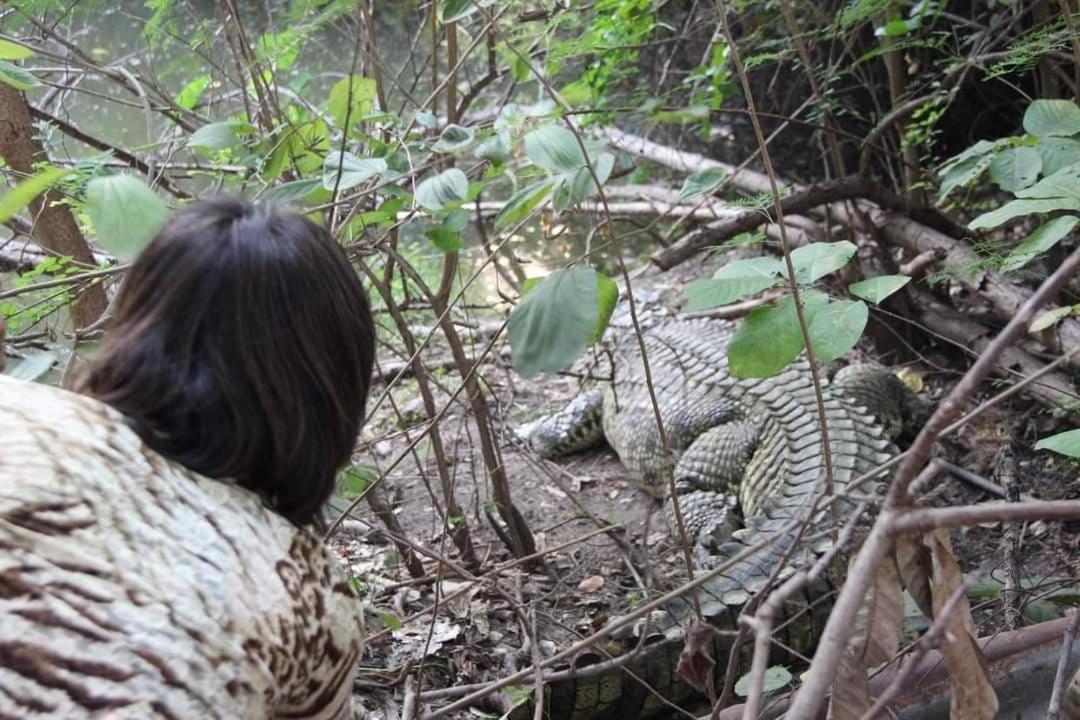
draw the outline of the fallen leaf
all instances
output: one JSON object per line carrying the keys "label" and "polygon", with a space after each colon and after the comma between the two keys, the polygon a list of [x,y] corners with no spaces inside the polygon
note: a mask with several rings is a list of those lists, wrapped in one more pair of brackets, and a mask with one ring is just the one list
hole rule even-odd
{"label": "fallen leaf", "polygon": [[599,592],[604,586],[605,582],[604,577],[597,575],[587,577],[580,582],[577,589],[582,592],[591,593]]}
{"label": "fallen leaf", "polygon": [[832,686],[827,716],[828,720],[860,720],[872,705],[866,673],[866,663],[857,656],[857,650],[850,644],[842,654]]}
{"label": "fallen leaf", "polygon": [[713,684],[713,669],[715,665],[715,661],[712,655],[714,631],[712,627],[696,620],[688,630],[684,647],[680,654],[676,672],[695,688],[707,695],[712,695],[709,691]]}
{"label": "fallen leaf", "polygon": [[889,661],[895,654],[900,646],[904,613],[903,595],[895,562],[887,558],[879,564],[870,587],[855,619],[855,630],[849,643],[857,658],[861,658],[866,667],[873,667]]}

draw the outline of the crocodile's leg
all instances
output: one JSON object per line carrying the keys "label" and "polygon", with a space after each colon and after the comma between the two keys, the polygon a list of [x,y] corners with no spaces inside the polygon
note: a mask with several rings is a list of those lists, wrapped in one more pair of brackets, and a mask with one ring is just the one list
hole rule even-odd
{"label": "crocodile's leg", "polygon": [[597,389],[577,396],[562,410],[532,423],[522,430],[530,447],[541,456],[551,458],[582,450],[600,443],[604,437],[602,418],[604,391]]}
{"label": "crocodile's leg", "polygon": [[694,544],[694,550],[703,560],[714,553],[719,546],[729,541],[732,533],[740,527],[737,509],[738,488],[747,464],[755,451],[760,433],[760,424],[755,422],[732,422],[716,426],[700,435],[683,453],[675,468],[676,498],[669,500],[664,510],[670,527],[675,528],[673,502],[678,502],[687,532]]}

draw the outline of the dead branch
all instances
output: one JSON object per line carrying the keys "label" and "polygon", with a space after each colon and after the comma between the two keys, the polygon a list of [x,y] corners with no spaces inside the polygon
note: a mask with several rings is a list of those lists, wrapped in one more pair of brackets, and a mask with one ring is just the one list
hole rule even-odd
{"label": "dead branch", "polygon": [[1074,608],[1070,613],[1071,621],[1064,635],[1060,658],[1057,668],[1052,692],[1047,711],[1046,720],[1056,720],[1060,717],[1062,698],[1066,681],[1066,670],[1068,666],[1072,647],[1080,622],[1080,613]]}

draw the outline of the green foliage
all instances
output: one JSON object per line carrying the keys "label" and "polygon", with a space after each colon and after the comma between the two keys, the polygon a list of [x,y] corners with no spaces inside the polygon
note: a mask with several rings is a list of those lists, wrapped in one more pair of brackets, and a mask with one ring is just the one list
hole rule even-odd
{"label": "green foliage", "polygon": [[328,110],[338,128],[343,128],[348,115],[351,124],[362,120],[371,113],[375,103],[377,94],[376,83],[373,79],[360,76],[348,76],[337,82],[330,91],[328,101]]}
{"label": "green foliage", "polygon": [[364,464],[353,464],[342,470],[338,478],[339,494],[345,499],[350,500],[359,496],[373,483],[379,478],[379,470],[373,466]]}
{"label": "green foliage", "polygon": [[387,173],[389,168],[385,158],[360,158],[350,153],[342,151],[328,155],[325,161],[322,184],[325,189],[332,190],[336,187],[340,190],[346,190],[366,182],[371,179]]}
{"label": "green foliage", "polygon": [[1074,458],[1080,458],[1080,430],[1071,430],[1040,439],[1035,446],[1035,450],[1046,449]]}
{"label": "green foliage", "polygon": [[[774,305],[757,308],[748,314],[733,336],[728,348],[728,362],[732,377],[755,378],[769,377],[783,371],[804,349],[804,341],[796,313],[793,297],[788,296]],[[814,315],[827,306],[828,298],[822,292],[804,292],[802,296],[805,317],[811,323]]]}
{"label": "green foliage", "polygon": [[475,139],[475,131],[471,128],[462,127],[458,125],[451,124],[446,127],[441,134],[439,140],[432,146],[432,150],[437,153],[456,154],[463,152],[473,144]]}
{"label": "green foliage", "polygon": [[868,301],[878,304],[903,287],[912,279],[908,276],[896,275],[878,276],[849,285],[848,290],[854,295]]}
{"label": "green foliage", "polygon": [[91,219],[99,244],[122,261],[131,261],[150,241],[167,220],[169,211],[164,201],[141,180],[131,175],[122,174],[93,178],[87,186],[85,210]]}
{"label": "green foliage", "polygon": [[[763,692],[769,694],[788,686],[793,680],[792,674],[786,667],[777,665],[767,668],[764,675]],[[749,695],[751,684],[751,673],[746,673],[736,682],[734,690],[737,695],[745,698]]]}
{"label": "green foliage", "polygon": [[5,40],[0,40],[0,60],[7,61],[24,59],[33,55],[33,52],[24,46]]}
{"label": "green foliage", "polygon": [[701,169],[687,177],[678,195],[678,201],[683,202],[712,194],[726,179],[728,175],[726,171],[717,167]]}
{"label": "green foliage", "polygon": [[28,71],[12,63],[5,60],[0,60],[0,81],[18,90],[27,90],[36,86],[39,84],[36,78]]}
{"label": "green foliage", "polygon": [[21,181],[10,191],[0,197],[0,222],[6,221],[26,208],[35,198],[61,179],[73,173],[71,169],[48,167]]}
{"label": "green foliage", "polygon": [[418,204],[427,210],[432,212],[441,210],[451,203],[458,203],[465,200],[468,192],[468,180],[464,172],[457,168],[451,168],[436,175],[428,178],[417,185],[415,198]]}

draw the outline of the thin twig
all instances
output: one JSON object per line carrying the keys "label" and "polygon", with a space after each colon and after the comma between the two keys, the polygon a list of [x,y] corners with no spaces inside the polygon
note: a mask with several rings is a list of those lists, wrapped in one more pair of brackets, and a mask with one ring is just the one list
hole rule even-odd
{"label": "thin twig", "polygon": [[1072,619],[1064,635],[1060,657],[1055,676],[1055,680],[1047,710],[1046,720],[1058,720],[1061,710],[1061,704],[1066,682],[1066,673],[1072,650],[1072,645],[1080,623],[1080,611],[1074,608],[1070,611]]}

